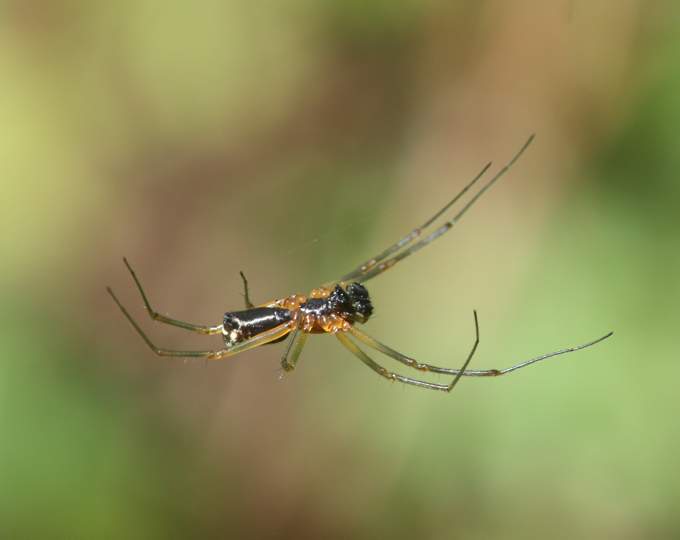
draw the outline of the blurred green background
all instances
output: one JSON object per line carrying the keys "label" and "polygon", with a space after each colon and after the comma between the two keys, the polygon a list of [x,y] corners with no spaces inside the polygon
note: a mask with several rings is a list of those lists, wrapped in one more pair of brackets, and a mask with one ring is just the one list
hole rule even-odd
{"label": "blurred green background", "polygon": [[[678,389],[680,170],[680,27],[674,2],[624,1],[483,2],[274,0],[183,3],[142,1],[6,0],[0,3],[0,175],[1,189],[0,535],[4,538],[652,538],[680,536]],[[255,302],[310,289],[351,269],[430,216],[489,160],[505,163],[533,131],[537,140],[515,167],[450,234],[369,284],[377,314],[365,330],[400,351],[435,364],[459,366],[473,340],[472,309],[479,310],[482,341],[473,367],[499,367],[616,331],[612,340],[497,380],[466,379],[451,396],[385,382],[325,335],[310,339],[295,374],[280,378],[281,345],[264,347],[216,364],[159,359],[146,349],[104,291],[110,284],[158,344],[181,349],[220,347],[220,341],[151,323],[120,259],[125,254],[136,267],[156,309],[181,319],[212,325],[242,304],[239,269],[247,273]]]}

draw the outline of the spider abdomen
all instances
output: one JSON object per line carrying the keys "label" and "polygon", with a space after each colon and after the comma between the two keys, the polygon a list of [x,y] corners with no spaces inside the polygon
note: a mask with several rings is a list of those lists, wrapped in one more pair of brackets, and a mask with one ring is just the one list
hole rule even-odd
{"label": "spider abdomen", "polygon": [[229,346],[242,342],[264,332],[291,321],[292,317],[291,311],[287,309],[275,307],[256,307],[245,310],[225,313],[223,324],[223,333],[225,344]]}

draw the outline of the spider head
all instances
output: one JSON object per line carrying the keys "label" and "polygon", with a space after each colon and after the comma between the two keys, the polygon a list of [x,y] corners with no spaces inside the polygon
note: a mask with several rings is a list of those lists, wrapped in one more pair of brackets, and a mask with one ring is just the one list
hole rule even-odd
{"label": "spider head", "polygon": [[359,283],[353,282],[348,285],[346,290],[351,302],[355,314],[354,318],[357,322],[364,323],[369,319],[373,312],[373,308],[367,289]]}
{"label": "spider head", "polygon": [[356,322],[365,323],[374,311],[367,290],[361,285],[357,283],[350,283],[345,290],[340,285],[336,285],[328,298],[333,311],[337,313],[345,319],[351,322]]}

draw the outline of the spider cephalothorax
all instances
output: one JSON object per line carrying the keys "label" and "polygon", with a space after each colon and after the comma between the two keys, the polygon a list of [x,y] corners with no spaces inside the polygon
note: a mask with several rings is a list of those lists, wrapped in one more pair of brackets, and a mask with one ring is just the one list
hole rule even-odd
{"label": "spider cephalothorax", "polygon": [[311,291],[309,295],[295,295],[273,302],[272,306],[282,307],[291,310],[291,316],[292,324],[304,332],[311,333],[328,333],[347,332],[356,322],[365,323],[371,315],[373,309],[366,289],[358,283],[353,283],[345,288],[342,284],[336,284],[330,287],[322,287]]}
{"label": "spider cephalothorax", "polygon": [[350,283],[345,290],[339,284],[334,287],[325,301],[330,312],[335,313],[350,323],[358,322],[365,323],[374,311],[367,291],[365,287],[358,283]]}

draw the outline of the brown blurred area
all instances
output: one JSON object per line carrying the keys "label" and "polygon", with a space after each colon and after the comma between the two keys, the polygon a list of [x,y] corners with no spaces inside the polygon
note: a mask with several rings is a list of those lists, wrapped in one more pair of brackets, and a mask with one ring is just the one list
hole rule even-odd
{"label": "brown blurred area", "polygon": [[[237,1],[174,5],[150,0],[109,3],[77,0],[5,1],[0,8],[0,157],[3,357],[0,375],[0,535],[7,538],[414,538],[520,538],[549,536],[634,538],[673,537],[680,529],[673,503],[679,495],[674,340],[678,321],[678,146],[674,120],[680,115],[677,11],[671,3],[558,1],[552,2],[387,2]],[[377,314],[365,330],[404,353],[438,365],[459,366],[473,339],[472,310],[479,309],[483,342],[474,367],[500,367],[616,330],[615,338],[595,348],[497,380],[464,380],[452,396],[387,384],[326,336],[311,338],[295,373],[283,377],[279,366],[283,346],[266,346],[219,363],[158,359],[145,347],[104,291],[110,284],[157,344],[176,349],[219,348],[220,341],[150,322],[120,258],[129,257],[159,312],[200,324],[215,324],[243,303],[239,270],[247,274],[255,303],[311,288],[347,272],[426,219],[492,159],[497,171],[533,132],[537,140],[511,171],[448,235],[369,284]]]}

